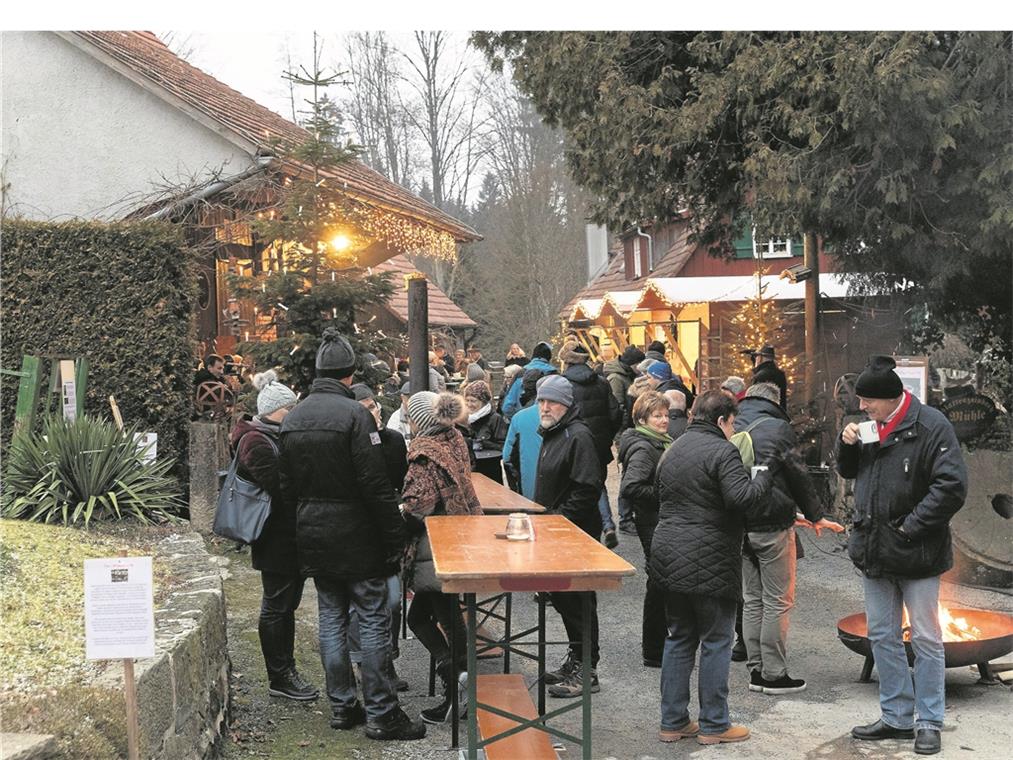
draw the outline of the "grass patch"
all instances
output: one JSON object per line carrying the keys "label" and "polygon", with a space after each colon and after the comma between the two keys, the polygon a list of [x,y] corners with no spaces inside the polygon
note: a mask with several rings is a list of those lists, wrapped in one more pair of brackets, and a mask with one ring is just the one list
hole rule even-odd
{"label": "grass patch", "polygon": [[[114,556],[125,546],[130,554],[141,556],[150,553],[154,543],[166,531],[134,528],[84,530],[12,520],[0,520],[0,685],[5,701],[8,692],[38,691],[76,682],[102,668],[102,663],[85,661],[83,565],[85,559]],[[155,565],[155,603],[170,585],[165,571]]]}

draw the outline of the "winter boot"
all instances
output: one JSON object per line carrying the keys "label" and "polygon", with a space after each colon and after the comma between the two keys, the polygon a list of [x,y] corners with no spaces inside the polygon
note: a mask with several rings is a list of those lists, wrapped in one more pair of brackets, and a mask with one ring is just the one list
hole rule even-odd
{"label": "winter boot", "polygon": [[465,717],[467,709],[467,672],[462,672],[455,676],[455,670],[450,662],[443,662],[436,667],[443,686],[443,699],[440,704],[420,711],[420,716],[423,721],[430,724],[438,724],[443,723],[450,719],[452,712],[453,689],[457,688],[458,702],[458,718]]}

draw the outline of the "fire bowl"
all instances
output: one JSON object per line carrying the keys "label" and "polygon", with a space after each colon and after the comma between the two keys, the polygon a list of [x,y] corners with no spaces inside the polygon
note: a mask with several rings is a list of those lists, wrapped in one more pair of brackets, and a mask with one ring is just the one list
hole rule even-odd
{"label": "fire bowl", "polygon": [[[987,662],[1013,652],[1013,616],[997,612],[952,607],[949,611],[953,618],[965,618],[970,626],[979,630],[980,634],[976,639],[947,640],[944,636],[945,666],[949,668],[978,665],[983,679],[988,680]],[[847,648],[867,658],[862,680],[866,682],[871,674],[872,660],[871,645],[868,638],[866,617],[863,612],[842,618],[837,624],[838,636]],[[914,655],[910,641],[904,640],[909,663],[913,665]]]}

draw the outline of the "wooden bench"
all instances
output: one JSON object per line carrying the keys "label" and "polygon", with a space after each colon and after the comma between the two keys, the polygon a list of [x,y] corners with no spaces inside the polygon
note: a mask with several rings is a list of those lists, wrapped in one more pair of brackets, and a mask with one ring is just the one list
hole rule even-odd
{"label": "wooden bench", "polygon": [[[539,716],[521,674],[479,674],[476,686],[478,701],[518,715],[526,719],[532,719]],[[550,735],[535,728],[528,728],[511,736],[494,742],[484,747],[486,760],[557,760],[557,755],[552,746]],[[480,709],[476,712],[480,737],[490,737],[517,726],[517,722]]]}

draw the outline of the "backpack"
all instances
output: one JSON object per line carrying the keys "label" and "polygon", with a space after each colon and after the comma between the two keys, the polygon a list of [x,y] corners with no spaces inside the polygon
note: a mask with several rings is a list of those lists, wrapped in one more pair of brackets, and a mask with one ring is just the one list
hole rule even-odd
{"label": "backpack", "polygon": [[744,465],[747,470],[751,469],[755,462],[755,455],[752,438],[750,432],[758,425],[763,422],[772,420],[768,417],[761,417],[754,421],[743,430],[732,435],[730,441],[738,449]]}

